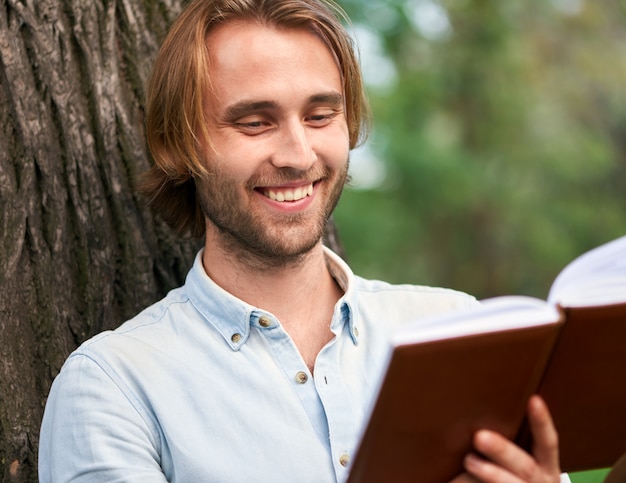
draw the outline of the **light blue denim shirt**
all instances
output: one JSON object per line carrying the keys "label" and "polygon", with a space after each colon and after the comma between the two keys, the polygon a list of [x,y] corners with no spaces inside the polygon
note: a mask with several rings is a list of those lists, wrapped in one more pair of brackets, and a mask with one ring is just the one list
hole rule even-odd
{"label": "light blue denim shirt", "polygon": [[50,392],[41,431],[39,476],[41,482],[247,482],[333,482],[345,479],[371,399],[389,351],[388,337],[393,326],[424,316],[476,304],[471,296],[449,290],[407,285],[395,285],[357,278],[341,259],[327,249],[328,267],[346,294],[336,304],[330,327],[335,336],[317,355],[314,378],[288,335],[272,314],[241,301],[217,286],[203,270],[200,251],[184,285],[115,330],[105,332],[86,342],[68,358]]}

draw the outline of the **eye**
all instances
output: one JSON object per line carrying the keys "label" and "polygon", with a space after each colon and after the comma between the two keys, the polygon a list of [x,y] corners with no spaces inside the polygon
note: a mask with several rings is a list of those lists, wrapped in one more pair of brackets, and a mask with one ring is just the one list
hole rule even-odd
{"label": "eye", "polygon": [[260,134],[271,128],[272,124],[268,121],[260,119],[254,119],[248,120],[244,119],[233,123],[234,126],[241,132],[248,135],[255,135]]}
{"label": "eye", "polygon": [[317,114],[319,115],[314,115],[309,118],[313,121],[322,121],[329,118],[331,116],[328,114]]}
{"label": "eye", "polygon": [[323,109],[325,110],[320,110],[311,114],[306,117],[306,121],[313,126],[318,127],[322,127],[330,123],[339,113],[339,111],[331,109]]}
{"label": "eye", "polygon": [[238,126],[244,128],[258,128],[262,126],[264,124],[260,121],[253,121],[251,122],[241,123],[237,123]]}

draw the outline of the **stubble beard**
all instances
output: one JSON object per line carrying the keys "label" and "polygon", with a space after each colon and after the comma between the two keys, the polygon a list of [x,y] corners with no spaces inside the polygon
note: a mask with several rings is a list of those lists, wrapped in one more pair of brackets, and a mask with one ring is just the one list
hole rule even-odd
{"label": "stubble beard", "polygon": [[[322,178],[324,183],[330,183],[327,193],[319,192],[316,196],[325,196],[324,205],[315,214],[299,213],[282,215],[279,222],[269,216],[264,216],[242,208],[235,183],[217,171],[212,172],[198,183],[197,191],[199,203],[209,224],[215,227],[218,240],[223,252],[254,270],[270,270],[302,262],[321,240],[327,223],[338,202],[347,180],[348,161],[344,167],[336,171],[324,168]],[[292,169],[283,169],[281,175],[284,181],[295,177]]]}

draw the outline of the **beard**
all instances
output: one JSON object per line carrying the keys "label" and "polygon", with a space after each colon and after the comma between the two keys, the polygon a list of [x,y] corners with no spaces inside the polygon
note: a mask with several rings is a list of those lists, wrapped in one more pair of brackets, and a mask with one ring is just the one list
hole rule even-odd
{"label": "beard", "polygon": [[[219,242],[225,252],[256,270],[278,268],[301,260],[321,241],[327,223],[337,204],[348,176],[348,161],[340,170],[333,170],[327,167],[315,166],[305,173],[289,168],[281,168],[266,176],[256,176],[245,186],[245,192],[249,194],[246,199],[242,199],[240,185],[219,170],[209,170],[208,175],[197,181],[197,197],[208,224],[215,226]],[[324,184],[316,194],[315,207],[310,207],[306,212],[272,214],[258,207],[259,201],[254,201],[258,194],[254,192],[253,186],[276,186],[296,179],[319,180]]]}

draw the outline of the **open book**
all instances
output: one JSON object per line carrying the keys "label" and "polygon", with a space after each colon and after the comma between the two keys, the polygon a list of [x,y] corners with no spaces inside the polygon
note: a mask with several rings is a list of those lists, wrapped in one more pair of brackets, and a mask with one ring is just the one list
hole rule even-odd
{"label": "open book", "polygon": [[547,301],[517,296],[492,298],[474,308],[418,321],[403,327],[395,334],[386,373],[382,379],[350,473],[349,482],[446,482],[463,472],[462,459],[472,449],[471,436],[480,428],[492,429],[528,448],[530,444],[529,432],[524,423],[528,398],[535,393],[541,394],[547,402],[559,434],[562,471],[575,471],[612,466],[626,450],[626,236],[581,255],[567,266],[554,281]]}

